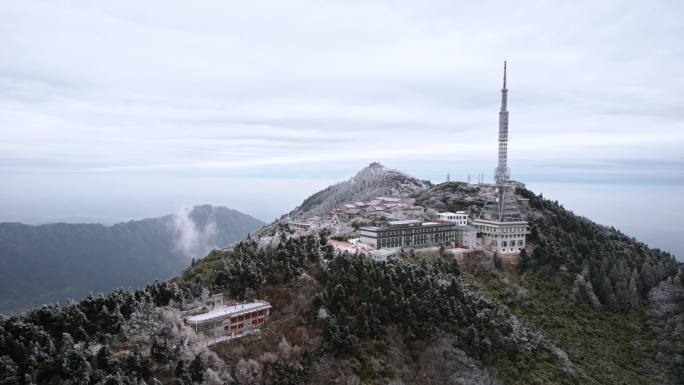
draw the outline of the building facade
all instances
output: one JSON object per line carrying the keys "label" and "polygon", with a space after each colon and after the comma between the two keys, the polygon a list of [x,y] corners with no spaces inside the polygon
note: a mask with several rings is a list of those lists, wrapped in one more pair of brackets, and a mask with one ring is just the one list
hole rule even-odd
{"label": "building facade", "polygon": [[455,234],[455,245],[469,249],[475,249],[477,245],[477,232],[474,227],[468,226],[457,226]]}
{"label": "building facade", "polygon": [[454,213],[452,212],[443,212],[438,214],[439,220],[449,222],[455,223],[460,226],[468,226],[468,214],[464,211],[458,211]]}
{"label": "building facade", "polygon": [[272,306],[266,301],[254,301],[256,302],[231,305],[228,306],[224,305],[217,306],[205,313],[192,315],[185,318],[187,324],[192,327],[195,332],[203,334],[209,337],[239,337],[248,334],[257,330],[267,321]]}
{"label": "building facade", "polygon": [[373,226],[360,228],[360,241],[377,249],[384,248],[394,248],[405,247],[418,248],[443,245],[449,245],[455,242],[456,225],[452,223],[423,222],[416,220],[404,220],[400,221],[389,221],[386,226],[382,227]]}
{"label": "building facade", "polygon": [[518,221],[504,222],[478,219],[473,222],[473,225],[482,238],[482,247],[501,254],[519,253],[526,245],[526,237],[528,233],[528,222],[524,221]]}

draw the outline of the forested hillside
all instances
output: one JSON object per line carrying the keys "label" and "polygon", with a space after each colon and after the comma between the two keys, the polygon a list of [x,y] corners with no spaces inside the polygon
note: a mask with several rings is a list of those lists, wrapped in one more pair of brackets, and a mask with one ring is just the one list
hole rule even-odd
{"label": "forested hillside", "polygon": [[[133,292],[121,291],[60,307],[47,307],[20,315],[0,318],[0,384],[132,384],[151,383],[194,384],[680,384],[684,378],[684,272],[670,254],[649,248],[611,228],[595,224],[528,190],[517,190],[531,227],[529,251],[504,263],[486,252],[475,252],[456,258],[444,250],[425,258],[408,251],[387,262],[374,261],[363,255],[335,254],[328,242],[329,232],[296,236],[280,233],[279,241],[262,243],[249,238],[228,249],[214,251],[185,270],[181,277]],[[180,320],[179,309],[218,291],[237,300],[260,298],[274,305],[270,318],[261,333],[209,347]],[[464,207],[485,198],[486,192],[477,187],[453,184],[415,192],[427,208]]]}
{"label": "forested hillside", "polygon": [[[601,383],[677,383],[684,380],[684,331],[680,325],[684,325],[684,302],[682,265],[669,253],[653,249],[613,228],[597,224],[586,218],[575,215],[557,202],[548,200],[520,187],[517,191],[525,218],[530,222],[529,252],[522,253],[517,264],[502,271],[486,272],[487,268],[474,270],[468,280],[510,306],[514,313],[537,327],[593,378]],[[417,193],[417,203],[438,210],[467,210],[476,215],[479,203],[486,199],[486,193],[480,187],[454,182],[441,184]]]}
{"label": "forested hillside", "polygon": [[186,210],[174,215],[104,226],[100,224],[76,224],[58,223],[33,226],[16,223],[0,223],[0,313],[22,310],[32,306],[75,298],[83,298],[90,292],[108,292],[118,287],[141,287],[156,279],[165,280],[179,273],[194,257],[199,258],[213,248],[225,246],[242,239],[249,233],[258,230],[264,223],[249,216],[227,208],[205,205]]}
{"label": "forested hillside", "polygon": [[600,302],[612,310],[639,310],[649,291],[668,277],[672,277],[677,273],[678,265],[675,257],[658,249],[651,249],[635,239],[627,236],[615,229],[599,225],[586,218],[576,216],[557,202],[553,202],[524,189],[517,189],[521,196],[528,199],[530,207],[525,214],[531,225],[528,240],[536,246],[530,256],[524,255],[520,266],[522,270],[529,269],[550,272],[557,271],[562,267],[572,274],[577,274],[577,288],[595,293]]}
{"label": "forested hillside", "polygon": [[[231,380],[244,384],[259,383],[282,384],[350,382],[383,383],[394,380],[409,384],[424,384],[426,371],[463,378],[481,383],[531,381],[530,372],[517,368],[539,367],[535,362],[542,362],[543,373],[550,379],[563,373],[570,384],[582,378],[582,373],[539,333],[522,324],[503,306],[476,293],[463,281],[457,264],[415,264],[399,261],[389,263],[373,262],[363,256],[341,255],[324,264],[326,252],[325,237],[308,236],[285,241],[272,248],[261,249],[252,241],[243,242],[232,251],[213,253],[205,260],[189,269],[182,280],[172,284],[155,284],[137,292],[116,292],[106,297],[92,298],[60,308],[48,307],[19,316],[0,319],[0,383],[65,383],[69,381],[86,384],[155,382],[196,383],[220,383]],[[269,327],[256,341],[247,339],[218,346],[213,352],[193,342],[194,337],[179,321],[173,305],[198,299],[207,288],[226,290],[237,297],[259,297],[271,301],[276,308]],[[414,355],[424,357],[419,364],[411,362]],[[459,359],[456,363],[449,361],[449,354]],[[467,362],[469,367],[460,367],[457,362]],[[240,345],[243,353],[234,352]]]}

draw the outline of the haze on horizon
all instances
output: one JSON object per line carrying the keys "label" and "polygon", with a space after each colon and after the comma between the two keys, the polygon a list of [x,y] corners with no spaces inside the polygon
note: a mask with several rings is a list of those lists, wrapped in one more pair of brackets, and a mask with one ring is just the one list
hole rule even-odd
{"label": "haze on horizon", "polygon": [[37,221],[52,217],[85,216],[119,218],[141,218],[175,212],[179,206],[206,203],[226,205],[268,221],[292,208],[312,192],[349,176],[373,160],[439,183],[447,172],[459,180],[482,173],[490,181],[496,158],[496,134],[503,59],[509,62],[510,162],[514,178],[529,183],[582,183],[588,186],[621,185],[659,185],[674,198],[684,183],[684,54],[683,4],[673,1],[581,1],[563,4],[549,1],[472,3],[387,1],[355,2],[273,1],[234,4],[218,1],[195,3],[172,1],[50,2],[45,1],[0,2],[0,171],[4,185],[0,192],[0,221]]}

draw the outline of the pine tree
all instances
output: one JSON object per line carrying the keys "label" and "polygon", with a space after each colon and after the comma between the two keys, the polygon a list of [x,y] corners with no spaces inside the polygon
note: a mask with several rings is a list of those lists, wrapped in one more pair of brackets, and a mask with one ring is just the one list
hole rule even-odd
{"label": "pine tree", "polygon": [[493,256],[494,267],[498,270],[502,270],[503,266],[503,262],[501,257],[499,256],[498,252],[495,252]]}
{"label": "pine tree", "polygon": [[109,370],[112,364],[112,351],[109,345],[103,345],[98,351],[96,355],[96,362],[97,368],[107,371]]}
{"label": "pine tree", "polygon": [[197,354],[191,363],[189,369],[190,375],[193,381],[198,383],[202,383],[205,379],[207,366],[203,359],[202,360],[201,354]]}
{"label": "pine tree", "polygon": [[521,273],[529,269],[534,269],[535,265],[533,260],[529,254],[527,252],[525,248],[524,247],[521,251],[519,256],[518,269]]}
{"label": "pine tree", "polygon": [[175,377],[179,384],[189,384],[191,383],[191,379],[189,375],[188,371],[185,365],[185,361],[182,359],[178,361],[178,362],[175,369]]}
{"label": "pine tree", "polygon": [[628,301],[630,309],[639,309],[641,300],[640,295],[640,291],[638,286],[638,282],[639,276],[637,273],[636,268],[633,272],[629,282],[628,291]]}

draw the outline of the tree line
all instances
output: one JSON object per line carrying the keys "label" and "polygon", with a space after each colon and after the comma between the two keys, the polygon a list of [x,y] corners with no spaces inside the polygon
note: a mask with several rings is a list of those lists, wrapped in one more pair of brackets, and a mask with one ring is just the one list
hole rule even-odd
{"label": "tree line", "polygon": [[648,292],[659,283],[669,277],[674,277],[680,267],[673,255],[658,249],[651,249],[635,239],[627,236],[614,228],[599,225],[586,218],[575,215],[557,202],[548,200],[525,189],[519,188],[516,193],[528,199],[531,208],[538,212],[529,214],[530,232],[528,241],[537,245],[533,253],[529,254],[525,252],[521,254],[519,268],[524,271],[528,270],[551,273],[557,272],[562,266],[572,273],[585,275],[598,299],[611,310],[621,311],[640,308]]}

